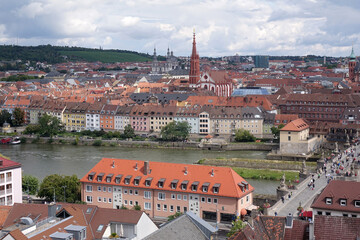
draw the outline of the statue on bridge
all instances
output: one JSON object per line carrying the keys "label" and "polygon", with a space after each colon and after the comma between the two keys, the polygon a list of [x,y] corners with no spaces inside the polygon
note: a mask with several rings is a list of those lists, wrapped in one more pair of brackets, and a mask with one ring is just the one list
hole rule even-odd
{"label": "statue on bridge", "polygon": [[285,188],[286,186],[285,181],[286,181],[285,177],[285,173],[284,173],[280,181],[280,188]]}
{"label": "statue on bridge", "polygon": [[302,168],[300,172],[303,174],[307,174],[306,163],[304,159],[302,162]]}

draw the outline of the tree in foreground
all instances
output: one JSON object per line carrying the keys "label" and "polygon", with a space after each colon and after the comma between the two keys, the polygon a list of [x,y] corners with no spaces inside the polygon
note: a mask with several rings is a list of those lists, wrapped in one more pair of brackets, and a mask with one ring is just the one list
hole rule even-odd
{"label": "tree in foreground", "polygon": [[124,138],[133,138],[135,135],[134,130],[131,126],[130,124],[129,124],[125,126],[124,131]]}
{"label": "tree in foreground", "polygon": [[161,135],[163,140],[168,141],[182,141],[186,139],[189,135],[191,128],[187,122],[183,121],[184,122],[179,122],[173,121],[161,129]]}
{"label": "tree in foreground", "polygon": [[13,115],[12,122],[13,126],[20,126],[24,124],[25,122],[25,114],[24,110],[21,110],[23,109],[16,107],[18,108],[15,108],[12,115]]}
{"label": "tree in foreground", "polygon": [[48,137],[52,137],[62,131],[62,126],[60,121],[57,117],[46,114],[44,114],[39,120],[40,132],[39,132],[41,136]]}
{"label": "tree in foreground", "polygon": [[230,237],[244,228],[247,225],[244,222],[239,219],[240,220],[232,221],[233,225],[229,232],[227,233],[227,237]]}
{"label": "tree in foreground", "polygon": [[38,197],[44,197],[46,201],[52,202],[50,201],[68,202],[72,203],[79,202],[81,199],[80,182],[76,175],[68,176],[62,176],[57,174],[53,174],[48,176],[44,178],[40,186],[38,193]]}
{"label": "tree in foreground", "polygon": [[235,141],[238,142],[253,142],[257,139],[247,130],[243,129],[238,129],[235,134]]}
{"label": "tree in foreground", "polygon": [[271,131],[273,135],[274,133],[275,137],[279,137],[280,133],[280,131],[284,126],[284,124],[279,124],[276,128],[276,126],[271,127]]}
{"label": "tree in foreground", "polygon": [[23,175],[22,178],[22,190],[23,192],[31,195],[35,195],[36,194],[39,187],[39,181],[35,176],[29,175]]}

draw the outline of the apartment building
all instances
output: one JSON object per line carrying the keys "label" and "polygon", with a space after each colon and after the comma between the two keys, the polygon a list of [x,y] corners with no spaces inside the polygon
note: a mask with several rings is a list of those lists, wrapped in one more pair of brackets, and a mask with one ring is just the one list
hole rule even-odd
{"label": "apartment building", "polygon": [[150,131],[157,132],[161,132],[161,129],[167,125],[168,124],[174,121],[174,116],[176,112],[176,107],[174,106],[166,106],[168,107],[160,106],[149,106],[150,127]]}
{"label": "apartment building", "polygon": [[181,122],[187,122],[191,128],[190,132],[191,134],[195,134],[199,133],[199,116],[201,109],[202,108],[198,107],[194,106],[195,107],[189,106],[191,107],[177,107],[176,113],[174,117],[174,121]]}
{"label": "apartment building", "polygon": [[86,130],[90,130],[92,131],[97,130],[98,132],[101,128],[100,123],[100,113],[103,107],[103,104],[95,103],[93,104],[91,104],[86,111]]}
{"label": "apartment building", "polygon": [[241,212],[254,208],[252,200],[254,188],[233,170],[227,167],[219,167],[185,164],[118,159],[103,158],[100,162],[93,167],[81,180],[81,187],[82,201],[105,208],[113,208],[117,209],[123,207],[132,208],[138,204],[151,218],[165,218],[178,212],[185,212],[190,211],[203,219],[227,222],[231,221],[235,216],[239,216]]}
{"label": "apartment building", "polygon": [[107,104],[105,105],[104,105],[100,113],[100,125],[101,129],[108,130],[106,131],[111,131],[115,130],[115,117],[118,107],[117,105],[113,105]]}
{"label": "apartment building", "polygon": [[85,130],[86,126],[86,111],[88,108],[90,104],[85,102],[80,103],[72,102],[71,103],[67,103],[66,108],[64,111],[63,118],[63,123],[67,131],[80,131]]}
{"label": "apartment building", "polygon": [[120,131],[118,130],[123,131],[128,124],[130,124],[130,115],[132,107],[130,106],[120,106],[117,110],[117,112],[115,116],[115,130]]}
{"label": "apartment building", "polygon": [[15,203],[22,203],[22,175],[21,164],[2,157],[0,157],[0,205],[12,205]]}

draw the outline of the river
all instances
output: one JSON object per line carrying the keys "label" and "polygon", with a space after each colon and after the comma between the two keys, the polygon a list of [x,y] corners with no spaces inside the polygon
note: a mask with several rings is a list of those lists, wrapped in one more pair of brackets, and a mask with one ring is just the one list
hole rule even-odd
{"label": "river", "polygon": [[[88,171],[104,157],[111,158],[118,158],[140,160],[145,160],[162,162],[185,163],[193,163],[202,158],[241,158],[264,159],[267,152],[263,151],[228,151],[224,152],[193,150],[165,149],[132,148],[114,147],[106,147],[63,145],[39,144],[22,144],[18,145],[0,145],[0,153],[8,157],[13,160],[22,164],[23,174],[28,175],[33,175],[41,179],[50,174],[71,175],[75,174],[80,178],[85,175]],[[255,193],[262,194],[276,194],[277,181],[257,180],[247,179],[255,188]]]}

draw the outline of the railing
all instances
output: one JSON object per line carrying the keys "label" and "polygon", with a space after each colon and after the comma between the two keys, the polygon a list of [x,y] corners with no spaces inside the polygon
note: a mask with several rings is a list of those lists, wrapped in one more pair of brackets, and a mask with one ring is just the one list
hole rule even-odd
{"label": "railing", "polygon": [[3,183],[5,183],[5,179],[3,178],[0,179],[0,184]]}
{"label": "railing", "polygon": [[12,193],[12,188],[8,189],[6,189],[6,193],[8,194]]}
{"label": "railing", "polygon": [[0,195],[5,195],[5,190],[1,190],[0,193]]}
{"label": "railing", "polygon": [[12,177],[7,177],[6,181],[9,182],[13,181],[12,180]]}

